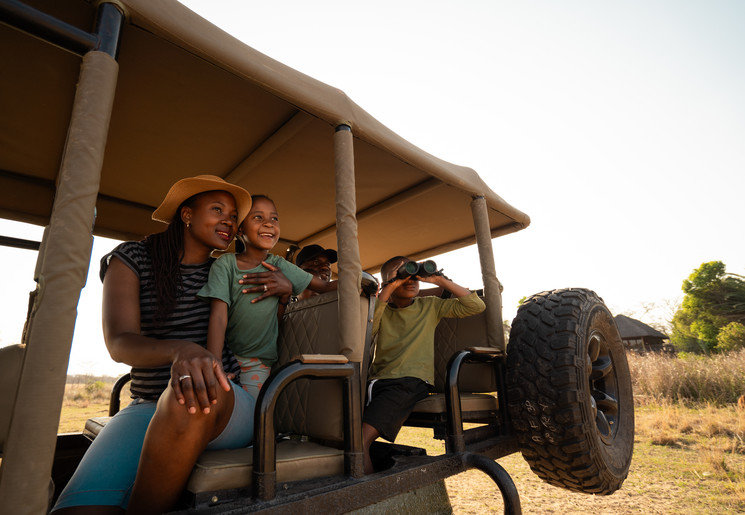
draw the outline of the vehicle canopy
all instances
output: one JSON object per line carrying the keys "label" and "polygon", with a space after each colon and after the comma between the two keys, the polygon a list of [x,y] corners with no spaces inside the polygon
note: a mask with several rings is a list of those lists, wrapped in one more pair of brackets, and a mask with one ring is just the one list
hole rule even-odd
{"label": "vehicle canopy", "polygon": [[[472,169],[447,163],[414,146],[387,128],[338,90],[286,66],[245,45],[174,1],[127,0],[120,2],[127,14],[117,60],[119,67],[97,201],[94,234],[123,239],[139,238],[163,228],[150,217],[170,185],[180,178],[205,173],[218,175],[255,193],[269,194],[282,209],[283,242],[300,246],[312,243],[335,248],[335,203],[333,135],[336,125],[349,124],[354,136],[354,162],[361,265],[364,270],[374,269],[393,254],[430,255],[475,243],[469,205],[473,195],[485,196],[493,237],[526,228],[530,219],[494,193]],[[44,225],[48,224],[81,62],[81,57],[5,26],[0,31],[5,73],[0,77],[2,92],[2,141],[0,148],[0,214],[5,218]],[[34,0],[27,3],[87,32],[95,23],[96,2],[80,0]]]}
{"label": "vehicle canopy", "polygon": [[[292,69],[245,45],[173,0],[97,0],[0,0],[0,92],[0,217],[46,226],[34,277],[38,283],[24,334],[25,355],[0,472],[0,505],[29,508],[29,492],[42,492],[48,482],[79,295],[88,271],[92,234],[134,240],[164,228],[150,216],[172,183],[187,176],[212,173],[254,192],[270,195],[282,211],[282,245],[300,247],[310,244],[339,249],[340,300],[358,295],[360,270],[375,271],[390,255],[430,256],[478,242],[489,304],[488,277],[492,277],[492,323],[501,325],[501,309],[489,239],[527,227],[530,218],[495,194],[473,170],[442,161],[398,136],[349,99],[343,92]],[[340,339],[355,338],[359,329],[343,326],[357,314],[341,315]]]}

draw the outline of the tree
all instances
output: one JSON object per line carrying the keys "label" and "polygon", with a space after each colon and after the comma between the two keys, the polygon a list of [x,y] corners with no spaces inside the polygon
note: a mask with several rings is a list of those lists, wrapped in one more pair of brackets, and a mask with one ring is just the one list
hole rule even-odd
{"label": "tree", "polygon": [[721,328],[717,336],[717,349],[724,351],[730,351],[745,348],[745,325],[738,322],[731,322],[722,328]]}
{"label": "tree", "polygon": [[670,341],[678,351],[697,353],[705,353],[709,350],[705,343],[699,340],[691,331],[692,316],[686,311],[681,306],[675,314],[671,322],[672,327]]}
{"label": "tree", "polygon": [[698,350],[709,351],[721,351],[735,339],[734,329],[727,330],[726,343],[720,344],[718,336],[722,328],[733,322],[741,324],[745,323],[745,278],[735,274],[727,274],[725,265],[720,260],[701,264],[683,283],[682,288],[685,294],[682,304],[673,319],[673,328],[671,340],[675,346],[681,350],[694,351]]}

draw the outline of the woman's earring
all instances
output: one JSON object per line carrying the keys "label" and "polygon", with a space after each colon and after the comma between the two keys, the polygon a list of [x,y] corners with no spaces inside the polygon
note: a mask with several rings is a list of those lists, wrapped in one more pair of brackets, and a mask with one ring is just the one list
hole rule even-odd
{"label": "woman's earring", "polygon": [[191,225],[190,222],[187,221],[186,223],[186,227],[187,229],[190,228]]}

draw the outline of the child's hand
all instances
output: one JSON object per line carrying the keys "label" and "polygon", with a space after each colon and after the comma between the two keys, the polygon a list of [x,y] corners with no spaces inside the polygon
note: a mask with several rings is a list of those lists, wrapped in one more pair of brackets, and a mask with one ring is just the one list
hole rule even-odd
{"label": "child's hand", "polygon": [[387,281],[382,283],[381,288],[385,288],[391,286],[393,291],[410,278],[398,279],[398,271],[407,261],[402,261],[391,270],[390,276],[391,278]]}
{"label": "child's hand", "polygon": [[429,283],[444,287],[447,281],[444,275],[438,274],[427,276],[423,277],[418,275],[415,278],[420,281]]}

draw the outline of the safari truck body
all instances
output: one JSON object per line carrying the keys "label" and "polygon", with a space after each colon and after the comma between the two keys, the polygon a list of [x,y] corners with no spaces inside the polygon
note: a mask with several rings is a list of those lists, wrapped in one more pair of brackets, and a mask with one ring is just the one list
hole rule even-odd
{"label": "safari truck body", "polygon": [[[6,513],[45,513],[105,420],[91,420],[80,433],[57,435],[78,299],[88,272],[93,235],[135,240],[163,229],[150,215],[172,183],[184,177],[210,172],[253,192],[269,194],[282,209],[282,238],[274,252],[288,257],[308,243],[338,249],[338,291],[291,304],[280,327],[280,364],[262,389],[256,408],[254,446],[233,451],[205,452],[194,469],[180,508],[187,513],[309,512],[340,513],[369,507],[474,467],[490,475],[501,490],[506,512],[520,513],[519,497],[508,473],[494,460],[519,450],[537,474],[550,483],[576,491],[608,495],[620,487],[628,472],[633,444],[633,405],[627,362],[613,319],[600,298],[589,290],[572,288],[542,292],[527,299],[518,310],[507,346],[502,329],[501,295],[492,252],[492,239],[528,227],[530,218],[494,193],[473,170],[447,163],[417,148],[381,124],[343,94],[248,47],[173,0],[0,0],[0,217],[45,226],[41,243],[3,237],[2,244],[39,249],[22,344],[0,349],[0,510]],[[486,312],[472,318],[442,321],[436,335],[436,393],[418,405],[407,424],[433,428],[433,437],[445,440],[445,453],[429,457],[423,449],[376,442],[373,452],[381,471],[363,475],[361,421],[365,382],[372,353],[371,321],[377,283],[372,276],[390,256],[400,254],[419,260],[472,244],[478,247]],[[112,397],[111,414],[119,409],[118,389]]]}

